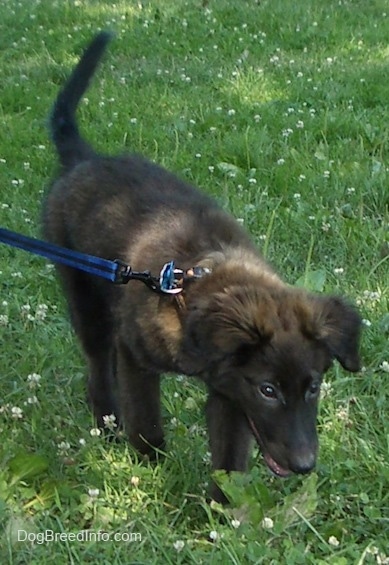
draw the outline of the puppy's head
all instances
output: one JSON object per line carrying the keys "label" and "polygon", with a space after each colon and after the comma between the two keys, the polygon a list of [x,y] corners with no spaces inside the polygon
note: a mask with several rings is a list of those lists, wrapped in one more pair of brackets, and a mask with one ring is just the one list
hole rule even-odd
{"label": "puppy's head", "polygon": [[188,311],[179,361],[181,370],[187,374],[201,376],[209,387],[237,403],[244,413],[269,467],[276,475],[286,476],[292,472],[307,473],[315,466],[318,445],[316,427],[316,417],[322,377],[336,358],[346,370],[354,372],[359,369],[359,342],[361,319],[354,309],[340,298],[318,296],[295,289],[268,290],[254,287],[234,286],[201,298]]}

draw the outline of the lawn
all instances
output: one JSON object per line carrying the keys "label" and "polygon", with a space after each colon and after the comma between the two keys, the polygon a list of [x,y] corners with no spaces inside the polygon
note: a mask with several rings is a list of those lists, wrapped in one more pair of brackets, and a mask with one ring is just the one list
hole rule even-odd
{"label": "lawn", "polygon": [[207,502],[209,456],[203,411],[205,392],[196,381],[175,375],[166,376],[163,387],[163,405],[167,439],[166,456],[157,463],[143,462],[125,441],[108,442],[95,426],[85,399],[85,363],[69,323],[66,307],[52,265],[35,256],[0,245],[0,562],[18,565],[43,563],[226,564],[389,564],[389,419],[389,237],[388,233],[389,169],[389,8],[386,0],[239,0],[152,0],[143,2],[96,0],[2,0],[0,27],[0,226],[39,237],[41,203],[58,164],[45,126],[52,102],[82,49],[97,29],[110,29],[117,35],[80,109],[79,118],[83,132],[99,149],[117,154],[124,150],[142,153],[210,193],[245,225],[267,258],[288,281],[320,292],[344,294],[357,304],[364,319],[362,347],[363,369],[356,375],[347,374],[337,365],[328,373],[323,387],[319,423],[321,449],[316,472],[305,478],[278,479],[271,477],[255,450],[249,474],[217,477],[233,504],[227,509]]}

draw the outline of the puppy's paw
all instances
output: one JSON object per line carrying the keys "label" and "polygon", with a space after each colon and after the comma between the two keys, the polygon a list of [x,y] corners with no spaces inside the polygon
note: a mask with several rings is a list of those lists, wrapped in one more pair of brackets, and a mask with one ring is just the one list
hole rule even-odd
{"label": "puppy's paw", "polygon": [[138,452],[142,455],[144,460],[151,460],[149,461],[157,460],[165,455],[165,446],[166,448],[165,440],[163,436],[158,436],[154,438],[145,439],[141,434],[129,434],[129,441]]}
{"label": "puppy's paw", "polygon": [[223,492],[215,482],[212,482],[210,488],[210,495],[208,500],[210,503],[214,501],[225,506],[229,505],[231,503]]}

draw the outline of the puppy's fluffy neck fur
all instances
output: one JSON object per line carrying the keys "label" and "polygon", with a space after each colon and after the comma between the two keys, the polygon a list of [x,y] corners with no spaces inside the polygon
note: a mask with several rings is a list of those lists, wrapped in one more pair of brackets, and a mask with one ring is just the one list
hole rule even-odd
{"label": "puppy's fluffy neck fur", "polygon": [[248,285],[247,284],[265,289],[276,289],[287,288],[287,286],[278,276],[266,262],[266,261],[257,254],[246,248],[225,246],[222,251],[211,252],[198,261],[196,265],[197,266],[209,269],[210,273],[206,275],[199,280],[192,284],[188,285],[186,292],[186,302],[190,304],[195,301],[202,295],[206,296],[213,292],[228,292],[228,288]]}

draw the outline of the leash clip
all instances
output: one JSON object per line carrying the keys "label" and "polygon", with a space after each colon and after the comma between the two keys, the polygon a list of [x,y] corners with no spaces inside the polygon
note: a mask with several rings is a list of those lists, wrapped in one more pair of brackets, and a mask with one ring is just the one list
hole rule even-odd
{"label": "leash clip", "polygon": [[142,282],[152,290],[157,291],[159,290],[158,279],[157,279],[151,275],[150,271],[145,271],[141,272],[135,271],[127,264],[120,260],[117,259],[113,261],[117,266],[115,274],[114,284],[127,284],[131,280],[138,280]]}
{"label": "leash clip", "polygon": [[144,283],[150,289],[160,294],[167,294],[175,296],[179,295],[184,289],[185,283],[201,278],[205,275],[211,273],[210,269],[203,267],[193,267],[185,271],[175,267],[175,263],[173,260],[164,264],[160,272],[158,277],[152,276],[149,270],[144,272],[133,271],[132,268],[121,260],[116,259],[114,262],[116,265],[115,277],[113,282],[116,284],[126,284],[131,280],[138,280]]}
{"label": "leash clip", "polygon": [[120,260],[117,259],[113,261],[117,266],[115,274],[115,278],[113,282],[116,284],[126,284],[131,280],[138,280],[142,282],[150,289],[160,294],[169,294],[174,295],[183,291],[184,271],[175,268],[174,261],[170,261],[163,266],[158,277],[151,276],[150,270],[141,272],[135,271],[127,264]]}

